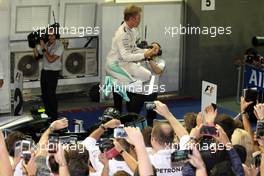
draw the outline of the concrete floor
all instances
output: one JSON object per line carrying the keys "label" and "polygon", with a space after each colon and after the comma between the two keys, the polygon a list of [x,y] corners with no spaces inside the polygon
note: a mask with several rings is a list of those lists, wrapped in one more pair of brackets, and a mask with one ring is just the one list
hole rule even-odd
{"label": "concrete floor", "polygon": [[[113,104],[113,100],[108,100],[101,103],[96,102],[92,102],[89,96],[85,93],[74,93],[72,94],[62,94],[58,95],[59,109],[59,111],[62,111],[74,109],[80,109],[90,107],[95,107],[99,105],[107,105],[112,106]],[[238,112],[240,111],[239,104],[237,104],[236,99],[235,97],[229,97],[231,98],[226,98],[218,100],[218,106],[232,111],[234,112]],[[42,103],[40,97],[38,97],[33,100],[25,102],[23,107],[24,109],[23,114],[29,114],[32,107],[34,105],[39,104],[37,105],[42,105]],[[159,99],[165,100],[167,99],[171,99],[177,97],[177,94],[173,93],[174,94],[167,94],[159,96]],[[0,115],[0,117],[3,116],[7,116],[8,114],[2,114],[4,115]],[[13,113],[9,114],[10,116]]]}
{"label": "concrete floor", "polygon": [[[83,93],[74,93],[72,94],[61,94],[57,96],[58,102],[58,111],[62,111],[74,109],[78,109],[90,107],[94,107],[100,104],[100,103],[91,101],[90,97]],[[37,104],[42,105],[42,103],[40,97],[37,100],[25,102],[24,107],[24,112],[27,113],[29,112],[33,105]],[[105,104],[112,104],[109,102],[105,102]]]}
{"label": "concrete floor", "polygon": [[[106,105],[112,106],[113,104],[113,100],[107,100],[101,103],[96,102],[92,102],[88,95],[82,94],[72,94],[68,95],[58,96],[59,106],[59,111],[61,111],[73,109],[85,108],[90,107],[94,107],[101,104]],[[231,98],[226,98],[218,100],[218,106],[235,112],[239,112],[240,111],[239,104],[237,104],[235,97],[229,97]],[[165,95],[159,96],[159,99],[165,100],[170,99],[177,97],[177,95],[176,94],[172,94],[170,95]],[[26,109],[28,109],[32,106],[26,105],[25,111],[29,111]]]}
{"label": "concrete floor", "polygon": [[240,111],[240,105],[237,103],[236,98],[237,97],[232,97],[228,98],[220,99],[218,102],[218,106],[222,107],[231,111],[239,113]]}

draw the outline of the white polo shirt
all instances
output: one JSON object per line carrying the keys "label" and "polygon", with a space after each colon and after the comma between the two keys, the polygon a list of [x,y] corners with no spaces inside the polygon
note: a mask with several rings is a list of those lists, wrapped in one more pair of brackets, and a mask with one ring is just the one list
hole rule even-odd
{"label": "white polo shirt", "polygon": [[54,44],[50,45],[49,46],[49,42],[46,43],[46,46],[48,51],[50,55],[55,55],[60,57],[60,58],[51,63],[50,63],[46,57],[43,53],[39,45],[37,46],[38,52],[43,55],[43,67],[44,70],[54,71],[58,71],[62,69],[62,58],[61,60],[64,50],[64,48],[60,40],[57,39]]}
{"label": "white polo shirt", "polygon": [[89,153],[89,158],[91,163],[93,167],[96,171],[97,172],[101,173],[104,166],[103,165],[99,160],[99,157],[100,153],[101,153],[99,148],[96,144],[96,140],[94,138],[88,137],[82,142],[82,143],[88,151]]}
{"label": "white polo shirt", "polygon": [[125,161],[118,161],[114,159],[110,159],[112,160],[109,160],[109,176],[115,175],[114,174],[118,171],[124,171],[131,175],[135,174],[133,172],[128,166]]}
{"label": "white polo shirt", "polygon": [[151,155],[149,155],[150,160],[152,164],[156,169],[156,172],[157,176],[182,176],[182,166],[174,166],[171,162],[171,153],[174,151],[172,150],[161,150]]}
{"label": "white polo shirt", "polygon": [[[104,166],[99,160],[99,156],[101,153],[100,149],[99,148],[96,144],[96,140],[94,138],[88,137],[81,143],[86,147],[86,148],[89,152],[89,158],[93,167],[96,171],[97,172],[92,174],[95,175],[101,175]],[[112,160],[109,160],[109,176],[115,175],[114,174],[118,171],[125,171],[130,174],[133,175],[133,171],[129,168],[125,161],[118,161],[114,159],[110,159]]]}

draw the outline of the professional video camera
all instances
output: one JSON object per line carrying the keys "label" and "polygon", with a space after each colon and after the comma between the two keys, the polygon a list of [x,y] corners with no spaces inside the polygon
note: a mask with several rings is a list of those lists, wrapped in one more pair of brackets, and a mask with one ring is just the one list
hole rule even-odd
{"label": "professional video camera", "polygon": [[264,37],[260,36],[254,36],[252,39],[252,44],[255,46],[260,46],[264,45]]}
{"label": "professional video camera", "polygon": [[105,123],[112,119],[117,118],[115,119],[120,119],[121,114],[120,113],[118,110],[112,107],[108,107],[103,113],[103,115],[98,118],[98,120],[104,123]]}
{"label": "professional video camera", "polygon": [[50,29],[54,28],[53,29],[56,35],[56,39],[59,39],[60,37],[59,31],[60,25],[58,22],[57,24],[55,18],[54,14],[54,10],[53,12],[54,22],[55,23],[49,26],[45,29],[41,29],[36,31],[31,32],[27,37],[28,41],[28,44],[30,48],[35,48],[37,44],[39,44],[41,39],[42,40],[43,40],[45,44],[49,40],[48,37],[49,29]]}
{"label": "professional video camera", "polygon": [[[31,32],[27,37],[28,41],[28,44],[30,48],[35,48],[36,45],[40,43],[40,40],[43,40],[45,44],[47,42],[48,42],[49,38],[48,40],[48,33],[49,29],[54,28],[54,31],[59,31],[59,27],[60,27],[59,23],[54,23],[56,24],[51,25],[45,29]],[[55,32],[56,34],[56,39],[59,39],[60,38],[60,34]]]}
{"label": "professional video camera", "polygon": [[263,68],[264,66],[264,57],[254,48],[251,48],[247,49],[244,55],[244,59],[245,63],[250,64],[256,67],[260,67]]}
{"label": "professional video camera", "polygon": [[[148,45],[147,41],[141,41],[141,42],[137,44],[137,48],[138,47],[142,49],[152,49],[153,48],[152,44],[154,44],[154,43],[158,44],[159,47],[161,48],[161,47],[159,43],[155,42],[153,42],[150,44],[152,45]],[[160,49],[158,53],[157,52],[157,56],[161,56],[162,54],[162,50]]]}
{"label": "professional video camera", "polygon": [[106,138],[101,138],[97,143],[101,152],[102,152],[112,149],[114,146],[115,148],[115,146],[112,139]]}
{"label": "professional video camera", "polygon": [[156,43],[160,48],[159,52],[158,52],[157,56],[161,56],[162,54],[162,52],[160,44],[156,42],[152,42],[151,45],[148,45],[148,42],[146,41],[147,31],[147,26],[145,26],[145,40],[144,40],[137,44],[137,48],[138,47],[142,49],[152,49],[153,48],[152,44]]}

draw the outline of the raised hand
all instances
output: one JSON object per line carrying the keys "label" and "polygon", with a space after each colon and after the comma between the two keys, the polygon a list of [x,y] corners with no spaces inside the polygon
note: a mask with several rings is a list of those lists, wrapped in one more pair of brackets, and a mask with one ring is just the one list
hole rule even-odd
{"label": "raised hand", "polygon": [[258,119],[259,120],[263,120],[264,118],[264,103],[260,103],[254,106],[254,112],[256,116]]}
{"label": "raised hand", "polygon": [[128,142],[135,146],[137,146],[143,144],[145,145],[144,142],[143,136],[139,128],[129,127],[125,127],[124,129],[126,132],[128,136],[127,138]]}
{"label": "raised hand", "polygon": [[154,102],[156,106],[157,107],[153,110],[156,112],[160,115],[166,118],[167,120],[167,117],[171,115],[171,114],[166,104],[163,103],[159,101],[154,101]]}
{"label": "raised hand", "polygon": [[57,120],[53,122],[52,122],[50,126],[53,128],[55,129],[53,130],[58,130],[63,129],[67,127],[68,127],[68,120],[66,118],[62,118],[62,119]]}
{"label": "raised hand", "polygon": [[247,102],[243,96],[241,96],[240,99],[240,108],[241,112],[245,112],[246,109],[249,105],[253,103],[251,100],[251,102]]}
{"label": "raised hand", "polygon": [[200,153],[196,147],[193,147],[192,151],[192,155],[187,156],[189,157],[189,160],[188,161],[197,169],[201,169],[205,168],[205,165],[200,154]]}
{"label": "raised hand", "polygon": [[104,124],[104,127],[107,128],[115,128],[119,126],[120,126],[121,122],[119,121],[121,120],[113,119]]}
{"label": "raised hand", "polygon": [[226,148],[226,149],[230,149],[231,145],[232,146],[230,141],[228,137],[225,132],[220,125],[218,125],[217,123],[216,128],[218,132],[218,135],[213,137],[220,143],[224,144]]}
{"label": "raised hand", "polygon": [[208,106],[207,106],[204,111],[204,115],[205,121],[206,123],[210,124],[214,123],[215,118],[217,115],[217,110],[214,109],[212,105]]}

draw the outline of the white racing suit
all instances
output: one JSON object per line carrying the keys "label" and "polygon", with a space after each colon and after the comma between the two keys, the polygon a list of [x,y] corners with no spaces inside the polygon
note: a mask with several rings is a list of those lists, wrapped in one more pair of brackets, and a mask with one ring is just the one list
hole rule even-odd
{"label": "white racing suit", "polygon": [[115,79],[122,84],[128,84],[137,80],[144,82],[149,81],[151,76],[151,72],[147,69],[140,65],[140,61],[144,60],[144,55],[145,49],[141,49],[136,46],[136,41],[138,33],[136,29],[130,29],[125,21],[118,29],[115,34],[112,40],[112,44],[111,49],[107,57],[106,66],[106,70],[107,74]]}

